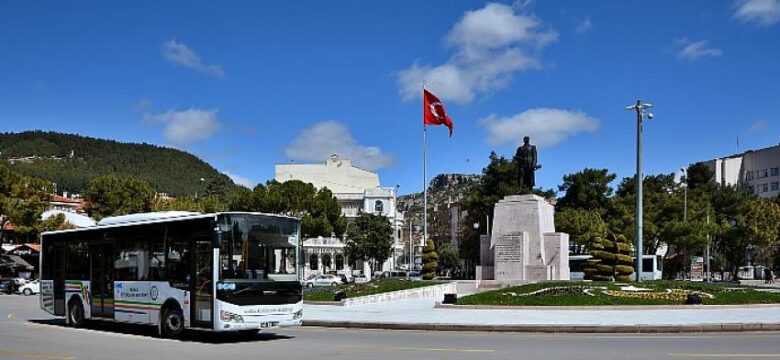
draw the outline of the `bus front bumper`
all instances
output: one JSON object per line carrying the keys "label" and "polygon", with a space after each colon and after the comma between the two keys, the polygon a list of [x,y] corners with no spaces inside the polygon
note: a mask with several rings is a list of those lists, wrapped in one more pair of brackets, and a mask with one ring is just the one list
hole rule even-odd
{"label": "bus front bumper", "polygon": [[241,321],[228,321],[226,322],[220,321],[216,330],[223,331],[263,330],[286,327],[299,326],[302,324],[302,312],[291,314],[280,314],[256,316],[243,316]]}

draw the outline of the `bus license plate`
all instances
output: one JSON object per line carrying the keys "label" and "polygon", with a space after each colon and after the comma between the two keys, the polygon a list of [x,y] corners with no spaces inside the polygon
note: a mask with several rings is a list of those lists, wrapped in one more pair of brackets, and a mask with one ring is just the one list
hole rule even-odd
{"label": "bus license plate", "polygon": [[264,323],[260,323],[260,328],[263,329],[269,328],[273,328],[277,327],[279,323],[277,322],[262,322]]}

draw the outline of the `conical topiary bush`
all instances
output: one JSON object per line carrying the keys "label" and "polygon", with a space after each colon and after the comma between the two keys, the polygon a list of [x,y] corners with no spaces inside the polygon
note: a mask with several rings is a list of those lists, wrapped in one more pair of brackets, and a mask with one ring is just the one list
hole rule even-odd
{"label": "conical topiary bush", "polygon": [[630,281],[630,275],[634,272],[633,267],[633,247],[626,240],[624,236],[610,232],[605,237],[597,236],[590,242],[589,252],[593,257],[586,263],[584,271],[585,279],[597,281]]}
{"label": "conical topiary bush", "polygon": [[436,270],[438,266],[438,256],[435,250],[434,244],[432,240],[428,240],[423,250],[422,260],[423,264],[422,271],[422,278],[425,280],[432,280],[435,276]]}

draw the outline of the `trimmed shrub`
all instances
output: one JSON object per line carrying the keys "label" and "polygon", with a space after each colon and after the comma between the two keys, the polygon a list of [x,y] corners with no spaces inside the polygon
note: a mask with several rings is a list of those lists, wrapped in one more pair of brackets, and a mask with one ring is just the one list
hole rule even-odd
{"label": "trimmed shrub", "polygon": [[432,240],[428,240],[424,249],[423,248],[422,262],[423,260],[422,275],[423,280],[432,280],[435,276],[438,265],[438,256],[435,250],[435,246]]}
{"label": "trimmed shrub", "polygon": [[626,240],[624,236],[610,232],[605,237],[595,236],[590,242],[589,253],[594,257],[587,261],[584,271],[585,279],[600,281],[629,281],[630,274],[633,273],[633,247]]}

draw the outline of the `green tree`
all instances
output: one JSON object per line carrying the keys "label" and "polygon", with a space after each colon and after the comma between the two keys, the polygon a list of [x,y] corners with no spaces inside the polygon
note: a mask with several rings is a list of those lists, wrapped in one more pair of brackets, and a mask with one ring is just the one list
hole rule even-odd
{"label": "green tree", "polygon": [[[725,190],[729,193],[722,196],[736,200],[736,204],[729,206],[733,214],[723,213],[720,218],[720,232],[716,245],[725,259],[734,278],[737,278],[739,267],[746,263],[748,251],[752,249],[755,253],[759,253],[778,240],[778,223],[780,223],[780,206],[770,201],[757,198],[751,195],[740,195],[738,190]],[[715,201],[722,201],[723,199],[719,197]]]}
{"label": "green tree", "polygon": [[704,163],[696,163],[689,166],[686,171],[687,177],[686,183],[691,191],[698,191],[713,192],[716,185],[714,172]]}
{"label": "green tree", "polygon": [[587,249],[593,239],[606,233],[607,231],[607,225],[598,212],[599,211],[573,208],[569,208],[555,213],[555,222],[556,230],[560,232],[568,233],[573,244],[577,245],[578,249]]}
{"label": "green tree", "polygon": [[565,175],[563,178],[563,184],[559,186],[559,191],[564,192],[564,196],[560,198],[556,206],[558,210],[564,210],[568,208],[593,210],[597,211],[601,214],[605,214],[611,207],[610,198],[613,192],[610,183],[615,180],[616,175],[611,173],[606,169],[595,169],[587,168],[579,172],[572,174]]}
{"label": "green tree", "polygon": [[350,225],[347,231],[346,242],[346,253],[351,259],[363,261],[369,261],[373,270],[378,270],[382,263],[389,258],[392,252],[392,247],[394,242],[393,235],[393,230],[389,221],[385,216],[368,213],[361,213]]}
{"label": "green tree", "polygon": [[147,182],[133,178],[125,177],[119,178],[113,175],[106,175],[95,178],[91,181],[89,186],[84,195],[87,204],[85,209],[89,215],[98,220],[104,217],[151,211],[156,192]]}
{"label": "green tree", "polygon": [[[643,181],[643,254],[654,254],[662,242],[667,242],[675,240],[663,238],[662,234],[669,232],[664,228],[675,221],[681,221],[683,217],[683,191],[681,186],[675,179],[674,174],[647,175]],[[613,202],[613,208],[606,216],[610,230],[620,234],[625,234],[630,242],[635,243],[636,182],[634,177],[623,178],[617,188]],[[693,202],[689,202],[690,208],[693,209]]]}
{"label": "green tree", "polygon": [[176,197],[175,199],[155,199],[152,205],[152,211],[181,211],[204,212],[202,204],[192,195]]}
{"label": "green tree", "polygon": [[35,242],[40,231],[40,218],[46,207],[47,203],[50,199],[50,194],[53,190],[53,184],[48,181],[31,177],[23,176],[11,170],[4,165],[0,164],[0,214],[6,216],[9,221],[14,224],[16,234],[26,242]]}
{"label": "green tree", "polygon": [[438,267],[438,256],[436,252],[434,243],[432,240],[428,240],[423,250],[422,259],[423,264],[422,269],[422,278],[425,280],[432,280],[436,275],[436,271]]}
{"label": "green tree", "polygon": [[65,214],[60,213],[43,220],[38,223],[38,231],[39,233],[47,231],[51,231],[69,229],[75,228],[75,226],[66,221]]}
{"label": "green tree", "polygon": [[303,237],[332,236],[343,236],[347,226],[347,220],[341,213],[341,208],[337,200],[329,189],[325,188],[318,190],[311,184],[296,180],[291,180],[282,183],[270,180],[266,185],[259,184],[252,190],[251,195],[244,192],[237,192],[230,204],[240,207],[245,211],[254,211],[284,214],[301,218],[301,229]]}
{"label": "green tree", "polygon": [[441,246],[437,252],[438,258],[438,269],[443,273],[449,276],[457,276],[460,271],[460,263],[459,254],[455,247],[450,244],[445,243]]}

